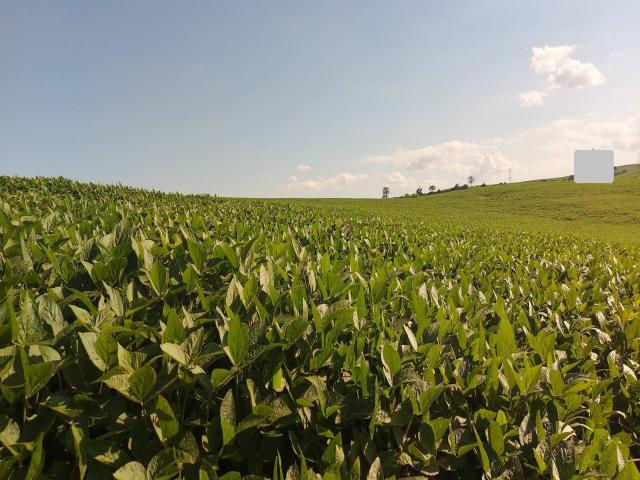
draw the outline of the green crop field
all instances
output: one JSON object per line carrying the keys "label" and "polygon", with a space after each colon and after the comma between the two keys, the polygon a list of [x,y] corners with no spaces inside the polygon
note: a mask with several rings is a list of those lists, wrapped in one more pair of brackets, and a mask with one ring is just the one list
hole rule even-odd
{"label": "green crop field", "polygon": [[493,478],[509,479],[640,478],[635,462],[640,456],[640,318],[639,179],[627,170],[610,186],[581,186],[564,179],[482,187],[424,197],[381,200],[254,200],[171,194],[122,187],[75,183],[65,179],[0,178],[0,478],[23,479],[272,479]]}

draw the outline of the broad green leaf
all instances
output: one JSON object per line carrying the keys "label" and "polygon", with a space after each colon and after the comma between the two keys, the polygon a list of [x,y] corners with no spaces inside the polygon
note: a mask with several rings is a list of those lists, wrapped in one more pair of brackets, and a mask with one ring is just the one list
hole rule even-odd
{"label": "broad green leaf", "polygon": [[179,425],[172,408],[169,402],[160,394],[157,398],[154,410],[151,416],[152,423],[161,441],[164,441],[172,437],[178,433]]}
{"label": "broad green leaf", "polygon": [[220,417],[223,440],[223,445],[227,445],[232,440],[235,435],[236,419],[235,403],[232,390],[228,390],[223,399],[220,408]]}
{"label": "broad green leaf", "polygon": [[10,317],[13,319],[11,323],[12,327],[12,339],[17,343],[23,345],[41,340],[45,335],[42,322],[38,316],[32,299],[29,293],[26,292],[21,295],[20,310],[16,317],[13,311],[12,300],[8,301]]}
{"label": "broad green leaf", "polygon": [[156,383],[157,376],[155,370],[148,364],[146,364],[134,372],[129,378],[129,383],[130,391],[134,398],[143,404],[153,389]]}
{"label": "broad green leaf", "polygon": [[186,367],[189,366],[189,363],[185,352],[181,346],[176,344],[170,343],[164,343],[160,345],[163,352],[167,354],[170,358],[174,360],[181,365]]}
{"label": "broad green leaf", "polygon": [[147,467],[147,476],[149,480],[166,480],[173,478],[180,470],[176,461],[176,454],[174,448],[169,448],[162,450],[151,458]]}
{"label": "broad green leaf", "polygon": [[60,306],[47,295],[43,295],[37,299],[38,309],[38,316],[46,323],[51,326],[54,335],[56,335],[62,331],[66,325]]}
{"label": "broad green leaf", "polygon": [[50,380],[55,374],[61,362],[44,362],[41,363],[30,365],[28,369],[29,375],[29,384],[25,386],[25,395],[27,399],[38,393],[41,389],[45,387]]}
{"label": "broad green leaf", "polygon": [[499,456],[503,454],[505,449],[503,433],[499,424],[494,421],[490,421],[489,426],[489,433],[490,445],[493,451]]}
{"label": "broad green leaf", "polygon": [[108,366],[96,350],[96,342],[98,338],[97,334],[93,332],[79,332],[78,335],[87,354],[92,363],[100,370],[104,372],[108,369]]}
{"label": "broad green leaf", "polygon": [[183,325],[175,311],[171,310],[168,315],[166,328],[163,333],[163,338],[162,336],[163,343],[168,343],[181,344],[186,338],[186,333]]}
{"label": "broad green leaf", "polygon": [[71,398],[67,396],[59,395],[54,395],[42,402],[40,404],[60,414],[70,418],[76,418],[83,413],[83,410],[74,406]]}
{"label": "broad green leaf", "polygon": [[147,472],[143,464],[139,462],[135,461],[131,461],[126,464],[115,471],[113,475],[114,479],[119,480],[148,480]]}
{"label": "broad green leaf", "polygon": [[206,253],[204,248],[198,243],[191,240],[187,240],[189,254],[199,274],[203,272],[206,259]]}
{"label": "broad green leaf", "polygon": [[11,418],[2,415],[0,418],[0,442],[10,451],[15,455],[17,454],[14,449],[14,445],[17,443],[20,436],[20,428],[17,422]]}
{"label": "broad green leaf", "polygon": [[373,462],[372,462],[367,475],[366,480],[379,480],[383,478],[383,475],[380,457],[376,457]]}
{"label": "broad green leaf", "polygon": [[84,479],[87,469],[87,452],[86,447],[85,434],[84,430],[77,425],[73,424],[71,427],[71,436],[72,436],[78,470],[80,479]]}
{"label": "broad green leaf", "polygon": [[474,426],[473,428],[476,440],[482,467],[486,474],[490,473],[490,463],[488,455],[479,434]]}
{"label": "broad green leaf", "polygon": [[627,461],[622,469],[615,478],[618,480],[640,480],[640,473],[635,465],[633,461]]}
{"label": "broad green leaf", "polygon": [[382,362],[385,368],[389,373],[388,380],[391,385],[393,385],[392,377],[396,375],[400,370],[402,366],[401,358],[396,349],[389,343],[385,343],[382,350]]}
{"label": "broad green leaf", "polygon": [[212,371],[211,378],[211,382],[214,388],[217,389],[225,385],[231,378],[231,373],[229,370],[221,368],[217,368]]}
{"label": "broad green leaf", "polygon": [[229,331],[227,337],[227,346],[230,358],[234,365],[238,365],[243,361],[247,354],[249,344],[248,329],[247,325],[243,324],[237,316],[236,316],[230,320]]}
{"label": "broad green leaf", "polygon": [[498,356],[505,358],[509,358],[517,349],[513,327],[506,316],[501,317],[498,328],[496,343],[497,352]]}
{"label": "broad green leaf", "polygon": [[157,261],[155,261],[150,272],[148,272],[148,277],[154,290],[157,295],[162,296],[165,294],[167,286],[168,273],[164,267]]}

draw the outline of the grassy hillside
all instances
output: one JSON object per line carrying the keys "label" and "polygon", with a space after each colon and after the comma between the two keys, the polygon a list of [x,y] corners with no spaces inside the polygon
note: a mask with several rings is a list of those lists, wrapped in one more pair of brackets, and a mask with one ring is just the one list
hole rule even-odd
{"label": "grassy hillside", "polygon": [[460,224],[483,225],[490,228],[561,233],[575,235],[582,238],[611,241],[627,245],[640,245],[640,165],[627,165],[616,168],[615,181],[611,184],[577,184],[567,178],[549,179],[500,185],[493,185],[415,198],[371,199],[336,199],[324,200],[319,204],[329,207],[341,206],[379,215],[427,220],[437,220]]}

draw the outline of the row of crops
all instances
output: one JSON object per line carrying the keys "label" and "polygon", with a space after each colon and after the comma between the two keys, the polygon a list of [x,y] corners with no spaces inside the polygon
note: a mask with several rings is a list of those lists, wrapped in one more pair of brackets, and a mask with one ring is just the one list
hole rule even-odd
{"label": "row of crops", "polygon": [[287,203],[179,195],[50,179],[0,178],[0,478],[129,479],[209,479],[272,478],[276,480],[416,478],[640,478],[634,460],[640,457],[640,358],[640,252],[552,236],[542,236],[361,216],[340,208],[298,206]]}

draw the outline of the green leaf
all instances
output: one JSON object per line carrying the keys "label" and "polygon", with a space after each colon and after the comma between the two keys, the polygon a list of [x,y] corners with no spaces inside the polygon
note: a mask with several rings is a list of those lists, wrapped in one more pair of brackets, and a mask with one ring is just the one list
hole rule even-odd
{"label": "green leaf", "polygon": [[386,371],[388,371],[390,375],[386,376],[389,382],[393,387],[393,377],[401,370],[402,364],[401,358],[396,349],[389,343],[385,343],[382,350],[382,362],[384,366]]}
{"label": "green leaf", "polygon": [[308,326],[308,322],[301,318],[293,321],[288,325],[285,336],[289,343],[294,343],[303,336]]}
{"label": "green leaf", "polygon": [[126,464],[118,469],[113,475],[115,480],[148,480],[147,472],[143,464],[136,461],[131,461]]}
{"label": "green leaf", "polygon": [[229,352],[229,356],[232,362],[235,366],[239,365],[247,355],[249,343],[248,330],[248,326],[240,321],[239,317],[235,316],[231,319],[229,326],[229,331],[227,337],[227,347]]}
{"label": "green leaf", "polygon": [[496,341],[497,354],[501,357],[508,358],[517,351],[514,330],[506,315],[504,315],[500,319]]}
{"label": "green leaf", "polygon": [[282,392],[284,389],[286,385],[286,380],[284,379],[283,372],[281,368],[278,368],[271,378],[271,382],[273,389],[277,392]]}
{"label": "green leaf", "polygon": [[115,289],[106,284],[105,283],[105,288],[109,297],[109,303],[112,310],[117,316],[122,318],[125,314],[125,310],[123,301],[121,296],[119,292]]}
{"label": "green leaf", "polygon": [[20,435],[20,428],[17,422],[12,419],[2,415],[0,418],[0,442],[10,451],[15,455],[17,454],[14,449],[14,445],[18,442]]}
{"label": "green leaf", "polygon": [[239,265],[239,261],[236,253],[235,250],[225,243],[221,243],[221,246],[224,252],[224,253],[234,269],[237,269]]}
{"label": "green leaf", "polygon": [[203,247],[198,243],[191,240],[187,240],[188,250],[194,265],[196,268],[198,273],[202,273],[205,264],[206,258],[206,253]]}
{"label": "green leaf", "polygon": [[163,343],[168,343],[181,344],[186,338],[186,333],[183,325],[175,311],[171,310],[168,315],[167,324],[162,337]]}
{"label": "green leaf", "polygon": [[78,426],[74,424],[71,427],[71,431],[75,453],[76,454],[77,464],[80,479],[84,479],[87,469],[87,453],[85,437],[85,431]]}
{"label": "green leaf", "polygon": [[142,403],[147,399],[156,383],[156,373],[153,368],[148,365],[150,364],[145,364],[144,366],[134,372],[129,378],[129,385],[131,393],[135,399]]}
{"label": "green leaf", "polygon": [[161,451],[151,458],[147,467],[147,475],[149,480],[167,480],[173,478],[180,470],[176,461],[176,454],[174,448],[168,448]]}
{"label": "green leaf", "polygon": [[11,299],[8,303],[10,310],[10,315],[13,319],[12,323],[12,339],[17,343],[23,345],[30,343],[37,342],[45,336],[45,332],[43,328],[42,322],[38,316],[35,309],[33,300],[28,292],[24,292],[21,301],[20,312],[16,318],[14,313],[12,316],[13,308]]}
{"label": "green leaf", "polygon": [[157,295],[162,296],[165,294],[167,285],[168,273],[166,270],[159,262],[155,261],[153,264],[151,271],[147,274],[153,288]]}
{"label": "green leaf", "polygon": [[490,463],[489,458],[485,449],[482,441],[474,425],[473,429],[475,436],[483,470],[488,474],[490,473]]}
{"label": "green leaf", "polygon": [[557,396],[563,395],[565,388],[565,384],[561,374],[558,370],[552,368],[548,370],[549,382],[552,388],[552,393]]}
{"label": "green leaf", "polygon": [[169,402],[160,394],[157,398],[155,407],[151,417],[152,422],[157,434],[161,441],[164,441],[172,437],[178,433],[179,425],[172,408]]}
{"label": "green leaf", "polygon": [[617,480],[640,480],[640,473],[635,465],[633,461],[627,461],[622,469],[615,478]]}
{"label": "green leaf", "polygon": [[211,382],[214,388],[217,389],[225,385],[231,379],[231,375],[229,370],[221,368],[217,368],[212,371],[211,378]]}
{"label": "green leaf", "polygon": [[135,397],[131,391],[129,380],[131,375],[129,374],[119,367],[117,367],[107,372],[100,378],[106,385],[120,393],[130,400],[136,402],[140,401]]}
{"label": "green leaf", "polygon": [[83,412],[83,410],[79,408],[75,408],[71,399],[72,398],[62,395],[53,395],[43,402],[40,402],[40,405],[44,406],[60,414],[70,418],[76,418],[80,416]]}
{"label": "green leaf", "polygon": [[42,295],[37,300],[39,317],[46,323],[51,326],[54,335],[56,335],[64,329],[65,323],[60,306],[53,300],[46,295]]}
{"label": "green leaf", "polygon": [[220,418],[223,437],[223,445],[227,445],[232,440],[235,435],[236,419],[235,403],[232,390],[229,388],[223,399],[220,409]]}
{"label": "green leaf", "polygon": [[367,475],[366,480],[382,480],[383,476],[381,461],[379,457],[376,457],[372,463],[370,467]]}
{"label": "green leaf", "polygon": [[186,353],[181,346],[176,344],[170,343],[164,343],[160,345],[163,352],[167,354],[170,358],[174,360],[181,365],[187,367],[189,366],[189,364]]}
{"label": "green leaf", "polygon": [[138,370],[143,364],[146,358],[145,354],[141,352],[130,352],[122,347],[120,344],[116,343],[117,349],[117,354],[118,364],[121,368],[127,372],[132,374]]}
{"label": "green leaf", "polygon": [[26,354],[23,349],[21,352],[21,358],[24,377],[25,398],[29,398],[36,394],[46,385],[56,372],[61,362],[59,361],[43,362],[30,365],[27,358]]}
{"label": "green leaf", "polygon": [[499,456],[503,454],[505,449],[503,433],[499,424],[494,421],[490,421],[489,427],[489,431],[490,445],[493,451]]}
{"label": "green leaf", "polygon": [[94,365],[100,370],[104,372],[108,369],[108,366],[103,359],[96,350],[96,342],[98,338],[97,334],[93,332],[79,332],[78,335],[85,350],[89,358]]}
{"label": "green leaf", "polygon": [[45,455],[43,445],[44,434],[42,432],[38,437],[33,450],[30,457],[29,466],[24,480],[36,480],[40,475],[43,469],[45,462]]}

